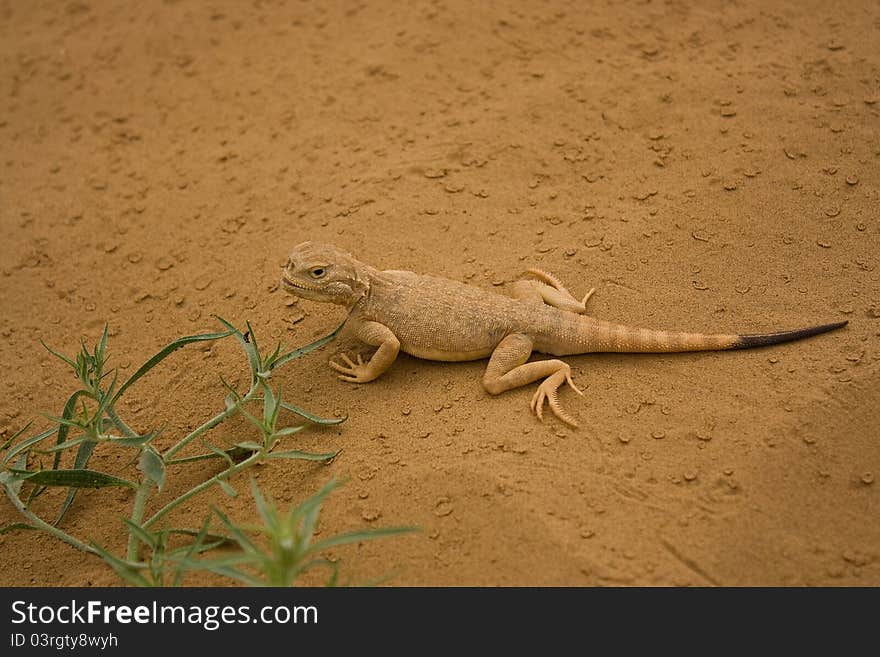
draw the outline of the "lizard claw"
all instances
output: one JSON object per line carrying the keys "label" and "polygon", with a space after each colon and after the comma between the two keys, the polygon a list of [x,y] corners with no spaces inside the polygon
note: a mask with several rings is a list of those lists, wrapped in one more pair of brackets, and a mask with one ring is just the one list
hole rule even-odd
{"label": "lizard claw", "polygon": [[570,375],[570,370],[565,371],[561,370],[546,378],[540,385],[531,400],[530,407],[539,420],[543,421],[543,410],[545,401],[557,418],[575,428],[579,427],[577,421],[565,412],[558,400],[557,389],[564,379],[578,394],[584,395],[574,384]]}
{"label": "lizard claw", "polygon": [[341,363],[333,360],[329,360],[329,366],[334,370],[340,373],[338,379],[351,383],[365,383],[374,379],[375,377],[370,376],[368,364],[364,362],[363,358],[360,354],[356,354],[356,364],[345,352],[338,356]]}
{"label": "lizard claw", "polygon": [[539,420],[543,421],[543,407],[545,395],[542,391],[540,386],[533,396],[530,402],[530,408],[535,413]]}
{"label": "lizard claw", "polygon": [[543,409],[545,400],[555,416],[565,423],[575,428],[579,427],[577,421],[565,412],[558,401],[556,389],[546,391],[542,384],[536,392],[532,399],[530,406],[535,413],[539,420],[543,421]]}
{"label": "lizard claw", "polygon": [[584,394],[574,383],[570,371],[567,371],[565,377],[566,375],[566,382],[575,392],[581,396],[584,396]]}
{"label": "lizard claw", "polygon": [[587,303],[594,293],[595,292],[595,288],[591,288],[584,297],[582,301],[580,302],[583,307],[585,311]]}

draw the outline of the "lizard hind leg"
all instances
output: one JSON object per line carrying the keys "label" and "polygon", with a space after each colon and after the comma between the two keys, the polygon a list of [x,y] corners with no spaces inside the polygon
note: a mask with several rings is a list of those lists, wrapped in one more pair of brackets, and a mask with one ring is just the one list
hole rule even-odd
{"label": "lizard hind leg", "polygon": [[511,292],[512,297],[519,300],[536,304],[544,304],[544,300],[539,289],[540,284],[532,280],[519,280],[514,282]]}
{"label": "lizard hind leg", "polygon": [[526,362],[531,354],[533,342],[526,334],[512,334],[505,337],[497,346],[493,352],[483,378],[484,388],[492,395],[526,385],[544,377],[529,405],[535,413],[542,421],[545,400],[553,413],[562,421],[574,427],[578,426],[576,421],[562,409],[556,392],[562,383],[567,383],[579,394],[584,394],[572,383],[570,366],[560,360],[554,359],[530,362]]}
{"label": "lizard hind leg", "polygon": [[530,268],[526,272],[541,281],[527,281],[537,293],[544,303],[561,309],[580,314],[586,314],[586,305],[596,288],[591,288],[582,300],[577,300],[554,275],[536,268]]}

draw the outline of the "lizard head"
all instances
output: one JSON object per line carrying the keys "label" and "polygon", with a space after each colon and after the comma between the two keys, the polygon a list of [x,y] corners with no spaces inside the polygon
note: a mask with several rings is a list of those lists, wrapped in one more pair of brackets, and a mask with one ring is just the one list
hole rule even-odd
{"label": "lizard head", "polygon": [[331,245],[313,242],[303,242],[292,250],[283,269],[281,283],[286,292],[310,300],[348,306],[352,306],[364,296],[370,287],[365,273],[366,267],[350,255]]}

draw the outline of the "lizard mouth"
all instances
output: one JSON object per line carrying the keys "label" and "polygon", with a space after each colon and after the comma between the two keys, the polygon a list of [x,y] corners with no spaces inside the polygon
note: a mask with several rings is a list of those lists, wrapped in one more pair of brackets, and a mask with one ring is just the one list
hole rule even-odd
{"label": "lizard mouth", "polygon": [[291,289],[303,290],[312,291],[316,291],[316,288],[306,285],[302,283],[292,281],[286,277],[282,277],[282,283],[286,288]]}

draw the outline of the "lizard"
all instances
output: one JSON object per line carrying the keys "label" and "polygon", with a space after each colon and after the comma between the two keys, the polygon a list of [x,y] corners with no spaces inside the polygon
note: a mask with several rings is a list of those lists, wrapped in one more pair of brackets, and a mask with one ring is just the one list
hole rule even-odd
{"label": "lizard", "polygon": [[799,329],[752,334],[687,332],[646,329],[597,319],[585,313],[594,288],[578,301],[554,275],[533,267],[527,270],[528,277],[514,283],[510,297],[443,277],[393,270],[380,271],[332,245],[308,241],[294,247],[283,267],[280,286],[287,292],[304,299],[341,305],[350,310],[346,322],[358,340],[377,349],[367,361],[359,354],[342,353],[328,363],[343,381],[360,384],[375,380],[391,366],[401,351],[418,358],[439,361],[469,361],[489,358],[481,383],[489,394],[494,395],[541,380],[529,406],[542,422],[545,403],[562,422],[577,428],[577,421],[562,408],[557,394],[563,383],[582,395],[572,379],[570,366],[558,358],[528,361],[534,351],[555,357],[600,352],[637,353],[661,353],[740,349],[765,346],[809,337],[846,326],[847,320]]}

